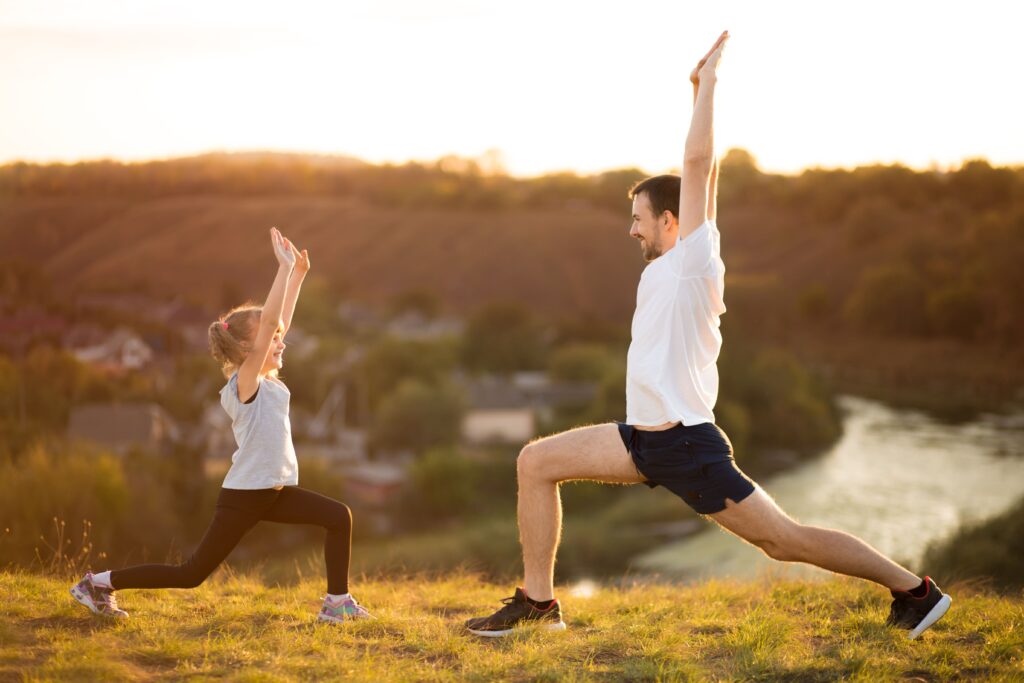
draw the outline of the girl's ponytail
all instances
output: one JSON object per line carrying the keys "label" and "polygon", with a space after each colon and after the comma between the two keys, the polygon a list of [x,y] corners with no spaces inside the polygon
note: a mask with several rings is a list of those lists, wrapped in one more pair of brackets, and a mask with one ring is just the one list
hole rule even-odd
{"label": "girl's ponytail", "polygon": [[255,304],[247,303],[233,309],[211,324],[208,329],[209,347],[212,355],[220,364],[224,375],[227,379],[240,367],[244,360],[257,331],[261,308]]}

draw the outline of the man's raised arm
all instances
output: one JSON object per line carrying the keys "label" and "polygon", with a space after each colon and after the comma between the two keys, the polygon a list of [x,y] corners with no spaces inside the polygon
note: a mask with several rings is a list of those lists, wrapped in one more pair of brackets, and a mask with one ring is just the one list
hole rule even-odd
{"label": "man's raised arm", "polygon": [[698,64],[690,76],[695,88],[694,109],[685,146],[681,181],[679,219],[679,238],[683,239],[715,214],[715,194],[717,190],[717,166],[714,152],[713,135],[713,100],[716,81],[716,70],[729,32],[723,32],[706,56]]}

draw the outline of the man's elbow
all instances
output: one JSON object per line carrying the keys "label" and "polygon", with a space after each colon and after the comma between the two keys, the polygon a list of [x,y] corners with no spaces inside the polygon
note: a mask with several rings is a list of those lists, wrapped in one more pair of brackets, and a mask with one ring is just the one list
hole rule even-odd
{"label": "man's elbow", "polygon": [[701,151],[687,151],[684,157],[683,166],[683,174],[694,174],[703,177],[709,176],[713,167],[714,157],[710,151],[699,150]]}

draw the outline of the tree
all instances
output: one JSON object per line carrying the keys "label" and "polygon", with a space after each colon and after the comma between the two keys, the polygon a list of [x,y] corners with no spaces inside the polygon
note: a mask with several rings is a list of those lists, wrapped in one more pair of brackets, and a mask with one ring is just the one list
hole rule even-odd
{"label": "tree", "polygon": [[408,313],[416,313],[427,319],[434,319],[441,313],[442,303],[439,297],[434,291],[422,289],[405,289],[392,299],[390,308],[397,314]]}
{"label": "tree", "polygon": [[567,381],[600,381],[607,373],[612,361],[606,348],[595,344],[571,344],[557,349],[550,356],[548,367],[548,374],[553,379]]}
{"label": "tree", "polygon": [[869,196],[861,199],[851,206],[846,215],[844,221],[848,244],[855,247],[865,246],[892,231],[898,209],[884,196]]}
{"label": "tree", "polygon": [[383,400],[377,410],[371,433],[373,443],[379,447],[393,449],[409,449],[417,453],[421,453],[433,447],[452,445],[458,440],[464,408],[462,396],[453,386],[446,384],[432,386],[417,380],[405,380],[394,392]]}
{"label": "tree", "polygon": [[983,304],[981,295],[974,287],[962,283],[947,286],[928,295],[927,307],[928,317],[932,327],[941,334],[966,339],[974,338],[986,325],[987,311]]}
{"label": "tree", "polygon": [[363,390],[369,392],[369,407],[374,410],[384,397],[390,394],[405,380],[413,379],[428,385],[436,384],[451,373],[455,366],[456,350],[452,344],[444,342],[408,341],[386,338],[370,347],[357,374],[363,385]]}
{"label": "tree", "polygon": [[856,288],[847,301],[846,312],[848,318],[862,329],[872,332],[887,334],[920,334],[928,331],[925,310],[925,286],[921,278],[906,265],[894,263],[864,270]]}
{"label": "tree", "polygon": [[541,327],[529,309],[519,303],[499,303],[486,306],[475,313],[468,323],[464,339],[463,359],[466,365],[472,370],[505,374],[521,370],[535,370],[544,367],[545,344]]}
{"label": "tree", "polygon": [[431,518],[455,516],[471,508],[477,494],[477,482],[480,472],[479,466],[453,448],[433,448],[410,466],[410,477],[413,488],[414,501],[412,507],[419,516],[426,516]]}

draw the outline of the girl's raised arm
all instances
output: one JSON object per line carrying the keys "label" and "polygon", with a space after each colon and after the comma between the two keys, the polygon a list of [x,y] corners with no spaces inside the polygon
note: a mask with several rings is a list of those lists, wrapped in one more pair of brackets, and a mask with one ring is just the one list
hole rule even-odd
{"label": "girl's raised arm", "polygon": [[268,296],[262,309],[257,334],[247,355],[238,372],[238,399],[244,402],[255,394],[259,386],[259,380],[274,338],[280,327],[286,286],[290,275],[295,265],[295,257],[282,235],[275,227],[270,230],[273,249],[278,263],[278,270]]}
{"label": "girl's raised arm", "polygon": [[308,251],[304,249],[300,252],[293,243],[285,239],[286,245],[290,248],[295,258],[295,266],[288,280],[285,293],[282,317],[283,324],[282,339],[290,328],[302,283],[310,268],[310,262]]}

